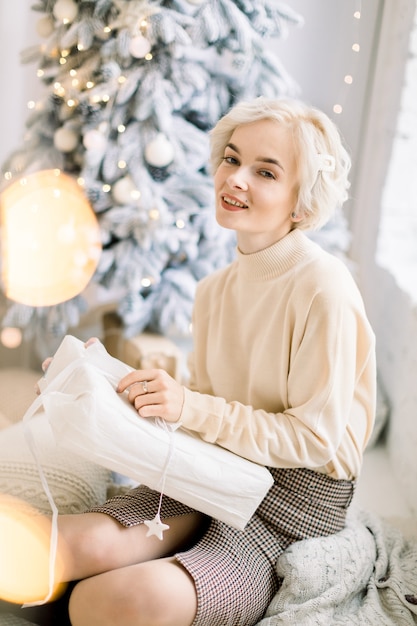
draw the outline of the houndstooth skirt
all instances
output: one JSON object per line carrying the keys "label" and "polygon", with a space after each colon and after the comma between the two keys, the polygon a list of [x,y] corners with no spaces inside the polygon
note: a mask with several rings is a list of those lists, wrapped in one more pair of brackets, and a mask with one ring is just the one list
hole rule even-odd
{"label": "houndstooth skirt", "polygon": [[[244,530],[237,530],[218,520],[209,519],[206,531],[193,547],[174,556],[184,566],[193,579],[197,590],[198,607],[193,626],[252,626],[262,619],[263,614],[279,587],[280,582],[276,574],[275,567],[278,557],[290,544],[303,539],[334,534],[344,528],[347,510],[354,493],[355,481],[337,480],[308,469],[270,469],[274,479],[273,485]],[[109,514],[125,526],[137,525],[154,516],[159,504],[160,494],[141,485],[124,495],[114,497],[101,506],[95,507],[91,511]],[[164,495],[162,502],[161,519],[190,513],[192,509]]]}

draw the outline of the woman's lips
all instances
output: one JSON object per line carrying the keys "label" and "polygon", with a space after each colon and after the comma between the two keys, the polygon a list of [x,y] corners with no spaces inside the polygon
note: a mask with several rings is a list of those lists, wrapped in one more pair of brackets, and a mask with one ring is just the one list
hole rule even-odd
{"label": "woman's lips", "polygon": [[221,195],[221,202],[222,206],[225,210],[232,211],[241,211],[247,209],[247,205],[235,197],[226,195]]}

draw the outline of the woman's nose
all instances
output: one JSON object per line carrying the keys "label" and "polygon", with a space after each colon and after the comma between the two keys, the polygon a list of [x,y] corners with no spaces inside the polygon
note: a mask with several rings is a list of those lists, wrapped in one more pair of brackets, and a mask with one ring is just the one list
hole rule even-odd
{"label": "woman's nose", "polygon": [[245,175],[243,170],[240,169],[235,171],[229,176],[229,184],[232,188],[236,188],[246,190],[248,187],[247,178]]}

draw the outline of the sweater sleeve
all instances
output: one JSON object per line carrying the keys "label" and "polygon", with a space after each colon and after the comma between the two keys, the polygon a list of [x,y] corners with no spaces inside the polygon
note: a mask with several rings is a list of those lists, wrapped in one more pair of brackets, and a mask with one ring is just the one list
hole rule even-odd
{"label": "sweater sleeve", "polygon": [[351,476],[360,464],[362,452],[372,428],[375,400],[374,338],[360,302],[346,298],[339,291],[329,290],[315,295],[297,322],[299,329],[292,344],[287,377],[287,394],[282,411],[272,412],[198,391],[195,383],[185,391],[185,399],[181,419],[183,427],[198,433],[204,440],[218,444],[250,460],[272,467],[307,467],[324,470],[330,464],[328,471],[336,476]]}

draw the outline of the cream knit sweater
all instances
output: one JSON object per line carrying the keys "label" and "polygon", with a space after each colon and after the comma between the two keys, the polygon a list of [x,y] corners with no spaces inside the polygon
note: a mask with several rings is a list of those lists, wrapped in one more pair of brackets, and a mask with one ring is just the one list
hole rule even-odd
{"label": "cream knit sweater", "polygon": [[202,280],[197,289],[193,320],[194,353],[190,359],[190,385],[186,390],[181,419],[183,427],[198,433],[204,440],[216,443],[250,460],[272,467],[307,467],[337,478],[354,478],[360,473],[363,451],[372,431],[375,410],[376,378],[374,335],[367,319],[360,293],[349,271],[341,261],[323,250],[298,230],[293,230],[287,236],[267,249],[248,255],[237,252],[237,259],[229,266]]}

